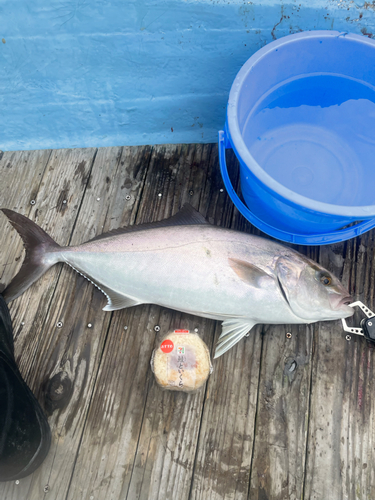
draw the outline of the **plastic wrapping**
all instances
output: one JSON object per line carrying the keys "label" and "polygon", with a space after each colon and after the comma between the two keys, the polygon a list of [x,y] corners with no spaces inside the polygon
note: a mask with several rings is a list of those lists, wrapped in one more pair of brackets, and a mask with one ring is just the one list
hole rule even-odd
{"label": "plastic wrapping", "polygon": [[164,389],[187,392],[191,392],[197,390],[203,386],[212,371],[212,366],[208,347],[198,335],[187,330],[173,330],[163,337],[158,348],[153,351],[151,362],[151,367],[156,379],[158,385]]}

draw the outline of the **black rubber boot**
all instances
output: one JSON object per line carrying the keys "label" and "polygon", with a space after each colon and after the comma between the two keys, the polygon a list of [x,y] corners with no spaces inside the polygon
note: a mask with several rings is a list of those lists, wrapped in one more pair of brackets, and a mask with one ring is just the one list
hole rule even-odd
{"label": "black rubber boot", "polygon": [[0,481],[8,481],[22,478],[32,473],[40,466],[47,455],[51,444],[51,431],[47,420],[38,402],[29,388],[22,378],[15,361],[12,326],[9,310],[1,294],[0,295]]}

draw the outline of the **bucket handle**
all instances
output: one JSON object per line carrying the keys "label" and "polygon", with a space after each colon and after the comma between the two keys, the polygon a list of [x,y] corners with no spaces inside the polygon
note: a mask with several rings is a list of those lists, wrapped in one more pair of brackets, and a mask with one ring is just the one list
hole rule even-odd
{"label": "bucket handle", "polygon": [[227,140],[224,130],[219,131],[219,158],[220,168],[225,187],[230,197],[237,208],[245,218],[260,230],[273,237],[280,240],[296,244],[307,245],[322,245],[336,243],[350,239],[360,235],[375,227],[375,219],[366,220],[348,228],[335,231],[330,233],[314,234],[292,234],[274,227],[260,219],[250,211],[246,205],[241,201],[232,185],[228,172],[225,153]]}

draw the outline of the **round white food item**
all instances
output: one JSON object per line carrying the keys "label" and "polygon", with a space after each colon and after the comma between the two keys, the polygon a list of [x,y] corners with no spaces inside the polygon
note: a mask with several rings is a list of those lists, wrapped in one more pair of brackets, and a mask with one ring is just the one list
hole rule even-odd
{"label": "round white food item", "polygon": [[165,336],[161,342],[158,349],[155,350],[152,361],[152,367],[158,384],[165,389],[189,392],[198,389],[204,384],[212,370],[209,351],[207,346],[199,336],[185,331],[181,333],[178,331],[174,331]]}

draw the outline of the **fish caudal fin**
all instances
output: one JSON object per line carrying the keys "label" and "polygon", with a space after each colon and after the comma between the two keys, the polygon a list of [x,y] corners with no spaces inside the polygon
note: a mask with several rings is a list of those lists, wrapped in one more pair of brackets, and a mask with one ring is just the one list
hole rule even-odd
{"label": "fish caudal fin", "polygon": [[57,252],[61,247],[36,224],[26,217],[11,210],[2,208],[2,211],[7,217],[22,239],[25,247],[26,255],[20,270],[3,292],[4,299],[7,303],[13,300],[19,296],[47,271],[51,266],[58,262]]}
{"label": "fish caudal fin", "polygon": [[246,322],[240,319],[227,319],[222,324],[222,332],[217,343],[214,357],[215,359],[219,357],[227,351],[243,338],[252,328],[256,324],[255,322],[247,321]]}

